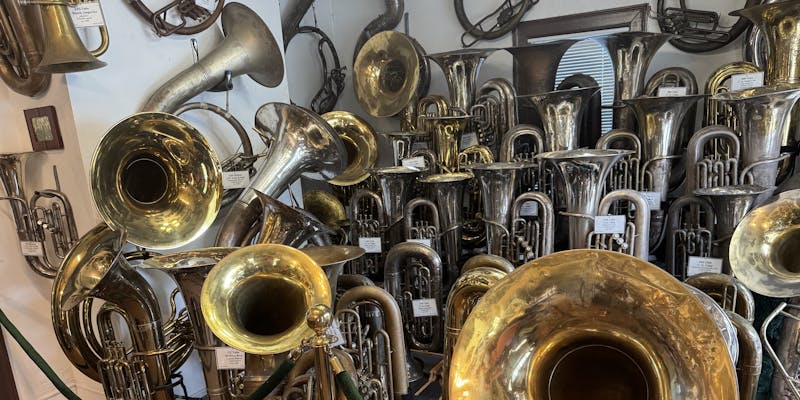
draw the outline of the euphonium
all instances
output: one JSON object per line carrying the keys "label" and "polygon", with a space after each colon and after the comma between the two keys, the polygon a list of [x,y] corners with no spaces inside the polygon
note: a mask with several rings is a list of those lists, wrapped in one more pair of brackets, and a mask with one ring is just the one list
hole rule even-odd
{"label": "euphonium", "polygon": [[416,179],[420,173],[417,169],[406,167],[388,167],[372,170],[372,173],[376,175],[380,182],[385,216],[387,225],[385,229],[388,233],[388,242],[390,247],[405,240],[404,227],[402,222],[405,215],[405,207],[408,201]]}
{"label": "euphonium", "polygon": [[454,348],[448,382],[449,399],[656,399],[663,400],[681,398],[736,399],[738,395],[735,371],[725,341],[703,305],[679,282],[660,269],[642,260],[618,253],[596,250],[575,250],[556,253],[536,260],[517,269],[489,289],[467,319]]}
{"label": "euphonium", "polygon": [[730,105],[721,104],[713,96],[731,91],[729,87],[724,85],[725,82],[730,80],[733,75],[739,74],[760,72],[759,68],[753,64],[748,62],[733,62],[720,67],[712,73],[706,82],[704,93],[708,96],[705,99],[705,117],[703,125],[707,126],[714,125],[724,125],[729,127],[735,131],[738,131],[738,123],[735,115],[732,111]]}
{"label": "euphonium", "polygon": [[789,89],[777,87],[760,87],[737,92],[725,93],[716,95],[713,99],[732,105],[740,125],[738,133],[741,141],[740,183],[749,183],[770,188],[759,199],[758,204],[762,203],[771,196],[777,183],[778,163],[788,156],[781,154],[781,146],[783,139],[789,135],[789,116],[800,95],[800,89]]}
{"label": "euphonium", "polygon": [[481,186],[481,195],[483,206],[483,219],[485,223],[487,250],[487,254],[502,256],[507,258],[507,250],[511,245],[513,239],[510,232],[511,209],[516,181],[517,171],[525,167],[525,163],[489,163],[487,164],[474,164],[469,167],[471,171],[479,181]]}
{"label": "euphonium", "polygon": [[463,113],[468,113],[472,107],[476,91],[475,85],[481,67],[483,63],[496,49],[461,49],[447,52],[432,54],[425,56],[433,61],[441,68],[447,82],[450,96],[450,108],[457,110]]}
{"label": "euphonium", "polygon": [[631,222],[626,214],[626,228],[624,234],[599,234],[591,232],[588,241],[589,248],[616,251],[634,256],[647,261],[649,256],[650,209],[646,201],[638,192],[628,189],[622,189],[613,191],[604,196],[599,204],[597,216],[610,215],[611,206],[618,201],[625,201],[629,204],[635,206],[633,221]]}
{"label": "euphonium", "polygon": [[[622,106],[621,101],[635,98],[642,94],[645,84],[644,80],[650,63],[659,48],[670,39],[671,35],[659,33],[637,32],[622,32],[599,36],[589,37],[606,48],[614,66],[615,80],[614,100],[615,106]],[[619,129],[634,130],[636,120],[631,111],[623,107],[615,108],[613,127]]]}
{"label": "euphonium", "polygon": [[693,193],[695,189],[722,186],[730,186],[739,184],[739,170],[738,165],[740,157],[740,139],[729,127],[716,125],[705,127],[697,131],[689,141],[686,160],[686,193]]}
{"label": "euphonium", "polygon": [[231,71],[233,77],[246,74],[258,83],[267,87],[277,87],[283,79],[284,69],[280,49],[269,28],[254,11],[240,3],[231,2],[224,6],[221,18],[225,38],[217,45],[213,51],[185,70],[165,83],[150,96],[140,111],[154,111],[171,112],[196,95],[213,87],[225,79],[226,71]]}
{"label": "euphonium", "polygon": [[[98,362],[100,357],[94,350],[81,328],[81,315],[73,309],[89,297],[100,298],[113,305],[124,318],[133,343],[135,357],[141,359],[146,366],[146,375],[154,393],[154,399],[173,399],[173,394],[169,384],[172,367],[169,362],[168,353],[158,302],[149,284],[126,261],[121,250],[125,243],[125,233],[112,231],[106,224],[100,224],[85,234],[66,256],[54,281],[51,303],[51,314],[56,336],[67,357],[81,372],[94,379],[99,379]],[[114,385],[107,381],[104,385],[108,391]]]}
{"label": "euphonium", "polygon": [[[23,188],[26,154],[9,154],[0,156],[0,181],[6,193],[0,200],[8,200],[10,206],[20,242],[37,242],[42,251],[41,255],[25,255],[25,260],[33,271],[45,277],[52,278],[56,275],[58,267],[68,251],[79,238],[76,227],[71,205],[64,193],[58,190],[45,190],[35,191],[29,202]],[[36,205],[47,199],[54,199],[50,205]],[[58,187],[58,176],[55,181]]]}
{"label": "euphonium", "polygon": [[600,87],[591,87],[587,88],[581,88],[551,91],[543,93],[520,96],[533,104],[542,120],[545,134],[544,151],[570,150],[578,148],[578,143],[580,136],[580,129],[583,115],[592,96],[598,91]]}
{"label": "euphonium", "polygon": [[9,54],[0,57],[0,77],[11,90],[27,96],[36,96],[48,88],[52,75],[43,73],[36,73],[34,69],[40,62],[44,45],[40,7],[23,6],[16,0],[3,0],[0,4],[0,26],[3,32],[0,36],[0,41],[4,42],[8,48]]}
{"label": "euphonium", "polygon": [[593,229],[593,219],[596,214],[605,182],[613,165],[623,157],[633,152],[626,150],[605,150],[579,149],[550,152],[541,154],[539,158],[552,164],[565,183],[566,215],[570,217],[569,224],[569,245],[571,249],[579,249],[586,248],[588,233]]}
{"label": "euphonium", "polygon": [[333,129],[320,117],[300,107],[283,103],[267,103],[259,108],[256,114],[256,128],[273,134],[274,139],[257,174],[251,180],[251,187],[244,190],[238,200],[233,203],[217,234],[216,242],[217,246],[239,246],[247,233],[257,221],[261,212],[256,190],[272,197],[277,197],[293,182],[302,175],[314,179],[331,179],[337,176],[347,165],[346,152],[342,141]]}

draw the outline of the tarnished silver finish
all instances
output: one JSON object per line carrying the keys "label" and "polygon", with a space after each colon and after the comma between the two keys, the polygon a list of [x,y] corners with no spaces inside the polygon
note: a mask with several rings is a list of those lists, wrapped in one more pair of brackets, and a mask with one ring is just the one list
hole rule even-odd
{"label": "tarnished silver finish", "polygon": [[[792,393],[797,393],[797,373],[800,369],[800,353],[798,349],[800,345],[800,320],[798,320],[798,305],[800,298],[794,296],[785,307],[785,311],[779,312],[783,317],[783,326],[780,333],[780,338],[774,351],[765,335],[761,336],[766,349],[772,360],[776,371],[773,375],[771,387],[771,398],[778,400],[788,400],[797,399]],[[772,319],[767,318],[764,323],[764,327],[768,326]],[[762,328],[763,333],[767,328]],[[788,375],[792,380],[787,379]]]}
{"label": "tarnished silver finish", "polygon": [[672,160],[680,155],[680,146],[683,141],[679,136],[681,123],[688,110],[704,97],[701,94],[690,96],[660,97],[643,96],[631,99],[621,100],[632,109],[639,123],[638,135],[642,145],[641,174],[640,183],[643,190],[659,192],[661,196],[661,202],[666,201],[672,169]]}
{"label": "tarnished silver finish", "polygon": [[690,194],[682,196],[672,201],[667,213],[666,226],[666,259],[667,271],[680,280],[684,280],[688,275],[688,261],[690,256],[703,257],[712,257],[713,243],[715,236],[715,228],[714,209],[708,200]]}
{"label": "tarnished silver finish", "polygon": [[739,176],[740,142],[739,137],[728,127],[717,125],[711,125],[698,130],[689,141],[686,160],[686,193],[693,193],[695,189],[723,186],[731,186],[739,184]]}
{"label": "tarnished silver finish", "polygon": [[510,229],[511,215],[511,208],[514,198],[514,189],[516,182],[517,171],[525,167],[525,163],[488,163],[484,164],[473,164],[468,167],[479,181],[481,186],[481,196],[483,204],[483,219],[485,223],[487,250],[488,254],[497,255],[507,257],[507,250],[512,240]]}
{"label": "tarnished silver finish", "polygon": [[716,95],[714,99],[733,106],[740,125],[739,132],[741,142],[740,183],[747,183],[772,188],[759,198],[759,205],[772,195],[777,179],[779,162],[785,158],[781,153],[781,146],[784,140],[789,134],[789,116],[800,95],[800,89],[780,87],[760,87],[737,92],[724,93]]}
{"label": "tarnished silver finish", "polygon": [[[303,210],[294,208],[284,204],[276,199],[266,195],[254,189],[260,203],[263,216],[256,243],[275,243],[293,247],[298,247],[315,236],[333,233],[327,226]],[[246,245],[250,243],[242,243]]]}
{"label": "tarnished silver finish", "polygon": [[443,72],[448,85],[450,100],[450,107],[465,113],[469,112],[472,106],[476,91],[476,81],[481,67],[486,58],[498,49],[463,49],[427,55],[426,57],[434,61],[439,65]]}
{"label": "tarnished silver finish", "polygon": [[587,240],[588,234],[593,228],[593,219],[596,214],[603,190],[604,184],[614,164],[624,156],[633,153],[628,150],[607,150],[577,149],[551,152],[540,154],[538,157],[552,164],[565,183],[565,192],[566,210],[563,214],[569,216],[569,249],[583,249],[587,247]]}
{"label": "tarnished silver finish", "polygon": [[[536,126],[524,124],[520,124],[507,131],[503,136],[498,156],[498,161],[503,162],[521,161],[525,160],[532,161],[535,155],[544,151],[544,132]],[[532,148],[521,148],[524,147],[516,142],[520,138],[530,139],[525,142],[533,142]]]}
{"label": "tarnished silver finish", "polygon": [[390,142],[394,154],[393,159],[393,166],[401,166],[401,159],[410,158],[413,151],[414,144],[420,141],[425,141],[429,136],[427,132],[421,131],[406,132],[404,131],[397,131],[393,132],[380,133]]}
{"label": "tarnished silver finish", "polygon": [[[516,97],[516,91],[512,83],[503,78],[492,78],[483,83],[478,89],[477,94],[479,99],[484,96],[497,99],[498,111],[495,115],[488,116],[495,121],[492,125],[495,129],[494,136],[495,142],[500,142],[499,136],[518,124],[517,102]],[[488,146],[495,151],[497,146]],[[476,101],[476,105],[480,102]]]}
{"label": "tarnished silver finish", "polygon": [[[435,251],[439,252],[441,248],[439,239],[442,232],[438,208],[434,202],[425,198],[418,197],[410,200],[405,206],[404,215],[404,224],[405,240],[430,240],[430,245]],[[425,218],[419,216],[426,216],[427,220]],[[427,211],[422,210],[427,208]]]}
{"label": "tarnished silver finish", "polygon": [[531,44],[522,46],[503,48],[515,58],[515,74],[518,79],[514,82],[518,93],[523,95],[549,92],[555,89],[556,74],[561,58],[572,45],[578,42],[578,40],[558,40],[544,43]]}
{"label": "tarnished silver finish", "polygon": [[274,139],[257,174],[251,178],[250,188],[244,190],[237,201],[233,203],[217,234],[216,245],[230,247],[240,245],[248,230],[257,222],[261,211],[256,190],[272,197],[278,197],[288,186],[302,175],[312,179],[322,180],[333,179],[347,167],[347,160],[345,147],[338,135],[321,117],[300,107],[283,103],[267,103],[259,108],[256,113],[256,129],[271,133]]}
{"label": "tarnished silver finish", "polygon": [[79,238],[71,205],[65,194],[59,190],[37,190],[28,202],[24,189],[24,173],[28,153],[0,155],[0,180],[6,196],[0,196],[0,200],[8,200],[19,241],[39,243],[43,252],[41,256],[25,255],[25,260],[34,272],[49,279],[55,277],[61,263],[67,253]]}
{"label": "tarnished silver finish", "polygon": [[766,66],[765,83],[769,85],[786,84],[795,85],[800,84],[800,64],[797,60],[800,50],[800,3],[793,1],[782,1],[771,3],[767,3],[735,11],[730,14],[745,17],[762,31],[767,48],[766,53],[768,54]]}
{"label": "tarnished silver finish", "polygon": [[284,4],[281,11],[281,22],[283,42],[284,49],[286,49],[291,40],[298,32],[300,23],[304,16],[311,7],[315,0],[294,0]]}
{"label": "tarnished silver finish", "polygon": [[715,273],[700,273],[687,277],[683,282],[701,290],[717,302],[721,307],[727,311],[735,313],[751,323],[755,320],[755,300],[751,291],[739,280],[729,274]]}
{"label": "tarnished silver finish", "polygon": [[[505,257],[516,265],[521,265],[538,258],[552,253],[554,249],[555,221],[554,208],[549,196],[540,192],[526,192],[517,196],[512,203],[511,210],[510,238]],[[534,202],[536,206],[536,215],[523,215],[523,208],[530,202]]]}
{"label": "tarnished silver finish", "polygon": [[706,198],[713,206],[716,219],[714,243],[716,244],[716,255],[723,259],[723,273],[730,273],[729,249],[731,238],[736,228],[745,216],[756,204],[756,199],[770,189],[761,186],[753,185],[740,185],[699,189],[695,190],[695,195]]}
{"label": "tarnished silver finish", "polygon": [[379,180],[381,187],[381,194],[383,202],[386,227],[384,228],[386,233],[386,240],[390,248],[397,244],[405,241],[404,225],[402,223],[405,216],[405,207],[412,193],[414,183],[421,173],[419,170],[413,168],[400,166],[402,167],[388,167],[375,169],[371,171]]}
{"label": "tarnished silver finish", "polygon": [[649,256],[650,209],[646,201],[638,192],[628,189],[621,189],[610,192],[600,200],[597,216],[609,215],[613,204],[619,201],[624,201],[631,205],[635,206],[632,222],[628,216],[629,212],[625,212],[626,220],[626,228],[624,234],[599,234],[592,231],[589,235],[588,244],[590,248],[605,250],[616,251],[637,257],[647,261]]}
{"label": "tarnished silver finish", "polygon": [[[647,82],[645,86],[644,94],[650,96],[658,96],[660,88],[685,88],[685,95],[694,95],[698,94],[698,84],[695,76],[692,72],[685,68],[679,67],[668,67],[654,73]],[[681,130],[680,137],[684,139],[680,146],[684,146],[695,130],[697,105],[689,109],[681,126]]]}
{"label": "tarnished silver finish", "polygon": [[757,390],[762,367],[762,343],[757,331],[753,326],[752,322],[745,319],[736,313],[728,312],[727,314],[736,329],[737,339],[739,343],[739,357],[736,364],[737,370],[737,375],[740,395],[739,400],[755,400],[757,395]]}
{"label": "tarnished silver finish", "polygon": [[543,124],[545,134],[544,151],[572,150],[578,148],[582,118],[592,96],[598,91],[600,87],[582,88],[559,90],[536,94],[519,96],[521,98],[527,100],[536,108]]}
{"label": "tarnished silver finish", "polygon": [[621,189],[627,189],[638,190],[640,187],[641,169],[640,171],[641,159],[641,142],[639,138],[636,134],[627,131],[619,130],[611,130],[599,138],[596,145],[596,149],[612,149],[616,148],[621,149],[631,150],[632,153],[618,161],[613,167],[606,184],[606,192]]}
{"label": "tarnished silver finish", "polygon": [[[442,263],[440,257],[433,249],[420,243],[408,242],[402,242],[392,247],[387,254],[384,272],[384,284],[386,289],[398,303],[402,312],[406,341],[409,347],[413,349],[437,352],[441,350],[443,337],[442,304],[443,299],[442,286]],[[415,317],[413,310],[412,301],[422,299],[427,299],[435,303],[436,315]]]}
{"label": "tarnished silver finish", "polygon": [[[350,199],[348,208],[349,212],[350,226],[349,238],[351,243],[359,244],[359,238],[382,238],[386,221],[383,202],[380,196],[374,192],[358,188]],[[375,276],[380,272],[383,266],[383,253],[367,253],[363,258],[352,261],[346,272],[352,274]]]}
{"label": "tarnished silver finish", "polygon": [[284,78],[284,67],[280,49],[269,28],[254,11],[240,3],[232,2],[224,6],[221,16],[223,30],[225,37],[211,52],[194,64],[165,83],[151,95],[140,111],[158,111],[171,113],[184,103],[196,95],[213,87],[225,79],[226,71],[231,71],[233,77],[246,74],[259,84],[268,87],[277,87]]}
{"label": "tarnished silver finish", "polygon": [[[606,35],[589,37],[606,48],[614,66],[615,80],[614,102],[616,106],[622,106],[621,101],[635,98],[641,95],[645,87],[645,78],[649,64],[660,47],[670,39],[672,35],[659,33],[637,32],[621,32]],[[619,129],[634,130],[635,122],[633,112],[623,107],[615,108],[613,127]]]}

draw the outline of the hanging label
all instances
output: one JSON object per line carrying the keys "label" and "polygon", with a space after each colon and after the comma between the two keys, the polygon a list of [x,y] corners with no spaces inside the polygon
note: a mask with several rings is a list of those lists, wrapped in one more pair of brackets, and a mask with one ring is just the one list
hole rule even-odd
{"label": "hanging label", "polygon": [[334,318],[331,324],[326,332],[327,334],[335,337],[334,342],[330,343],[330,347],[334,347],[341,346],[346,344],[344,337],[340,329],[338,319]]}
{"label": "hanging label", "polygon": [[599,234],[623,234],[625,231],[626,219],[624,215],[609,215],[607,216],[598,216],[594,217],[594,233]]}
{"label": "hanging label", "polygon": [[657,97],[665,97],[686,96],[687,94],[687,87],[658,87]]}
{"label": "hanging label", "polygon": [[408,239],[406,240],[407,242],[418,243],[425,245],[429,247],[432,247],[432,243],[431,239],[427,238],[425,239]]}
{"label": "hanging label", "polygon": [[217,2],[214,0],[195,0],[195,4],[199,6],[204,8],[209,11],[213,11]]}
{"label": "hanging label", "polygon": [[378,253],[378,254],[382,252],[381,241],[381,237],[360,237],[359,240],[358,245],[365,250],[366,253]]}
{"label": "hanging label", "polygon": [[721,273],[722,271],[723,260],[719,258],[712,258],[704,257],[690,256],[688,260],[687,273],[690,276],[705,272],[714,273]]}
{"label": "hanging label", "polygon": [[223,185],[223,189],[235,189],[246,188],[250,186],[250,176],[248,171],[223,171],[222,174]]}
{"label": "hanging label", "polygon": [[661,196],[660,192],[642,191],[638,193],[644,198],[650,210],[661,210]]}
{"label": "hanging label", "polygon": [[460,150],[463,150],[471,146],[478,145],[478,141],[477,134],[474,132],[468,132],[463,134],[461,139]]}
{"label": "hanging label", "polygon": [[416,157],[406,158],[401,160],[402,166],[414,168],[418,169],[423,170],[427,169],[427,164],[426,166],[425,158],[421,156]]}
{"label": "hanging label", "polygon": [[520,209],[520,216],[538,216],[538,202],[534,201],[527,201],[523,203]]}
{"label": "hanging label", "polygon": [[412,301],[413,315],[415,318],[420,317],[429,317],[438,316],[438,311],[437,307],[436,300],[431,298],[424,299],[413,299]]}
{"label": "hanging label", "polygon": [[224,370],[232,370],[245,369],[245,352],[229,347],[215,347],[215,352],[217,369]]}
{"label": "hanging label", "polygon": [[41,242],[31,241],[21,241],[20,245],[23,256],[35,256],[39,257],[44,256],[43,246]]}
{"label": "hanging label", "polygon": [[763,86],[764,82],[764,71],[759,72],[742,74],[736,74],[731,76],[731,91],[739,91],[752,88],[759,87]]}
{"label": "hanging label", "polygon": [[76,28],[83,28],[103,26],[106,24],[105,23],[101,7],[99,1],[92,1],[90,2],[82,2],[69,7],[71,17]]}

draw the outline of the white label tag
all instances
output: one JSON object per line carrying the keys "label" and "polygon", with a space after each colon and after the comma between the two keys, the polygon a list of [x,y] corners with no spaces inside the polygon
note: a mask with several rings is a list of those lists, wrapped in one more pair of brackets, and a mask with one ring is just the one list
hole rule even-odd
{"label": "white label tag", "polygon": [[438,316],[438,311],[437,307],[436,300],[431,298],[424,299],[413,299],[412,301],[413,315],[415,318],[420,317],[427,317]]}
{"label": "white label tag", "polygon": [[723,260],[719,258],[713,258],[690,256],[688,261],[687,274],[690,276],[705,272],[716,273],[721,273],[722,269]]}
{"label": "white label tag", "polygon": [[42,243],[34,241],[21,241],[20,245],[23,256],[35,256],[39,257],[44,256],[43,246]]}
{"label": "white label tag", "polygon": [[538,202],[534,201],[527,201],[523,203],[520,209],[520,216],[538,216]]}
{"label": "white label tag", "polygon": [[731,91],[739,91],[752,88],[759,87],[763,86],[764,82],[764,71],[759,72],[742,74],[736,74],[731,76]]}
{"label": "white label tag", "polygon": [[402,166],[414,168],[422,170],[427,169],[427,164],[426,166],[425,158],[421,156],[417,156],[419,157],[414,157],[402,159],[401,162]]}
{"label": "white label tag", "polygon": [[478,141],[477,134],[474,132],[468,132],[463,134],[461,139],[460,150],[463,150],[471,146],[478,145]]}
{"label": "white label tag", "polygon": [[686,96],[687,92],[687,87],[658,87],[657,97],[669,97],[682,96]]}
{"label": "white label tag", "polygon": [[222,174],[223,185],[223,189],[236,189],[245,188],[249,187],[250,183],[250,176],[248,171],[223,171]]}
{"label": "white label tag", "polygon": [[661,210],[661,196],[660,192],[642,191],[638,193],[644,198],[650,210]]}
{"label": "white label tag", "polygon": [[625,232],[626,217],[622,215],[609,215],[607,216],[596,216],[594,219],[594,233],[599,234],[621,234]]}
{"label": "white label tag", "polygon": [[359,247],[363,248],[366,253],[378,253],[378,254],[382,252],[381,243],[381,237],[360,237],[358,243]]}
{"label": "white label tag", "polygon": [[195,4],[199,6],[204,8],[209,11],[213,11],[215,7],[215,3],[217,3],[213,0],[195,0]]}
{"label": "white label tag", "polygon": [[340,329],[338,319],[334,318],[332,322],[327,331],[327,334],[335,337],[335,339],[331,344],[330,342],[330,347],[334,347],[341,346],[347,344]]}
{"label": "white label tag", "polygon": [[429,247],[432,247],[432,244],[431,239],[407,239],[406,242],[419,243],[425,245]]}
{"label": "white label tag", "polygon": [[83,28],[103,26],[106,24],[105,23],[101,7],[99,1],[93,1],[91,2],[85,2],[79,3],[73,6],[69,7],[71,17],[76,28]]}
{"label": "white label tag", "polygon": [[245,352],[229,347],[216,347],[215,350],[217,369],[224,370],[230,370],[245,369]]}

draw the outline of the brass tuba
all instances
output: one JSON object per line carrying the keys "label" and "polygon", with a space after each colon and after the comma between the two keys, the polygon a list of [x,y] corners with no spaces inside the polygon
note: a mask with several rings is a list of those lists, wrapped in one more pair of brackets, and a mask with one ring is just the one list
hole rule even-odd
{"label": "brass tuba", "polygon": [[46,43],[45,50],[39,63],[36,67],[36,73],[62,73],[86,71],[101,68],[107,64],[95,58],[107,50],[109,43],[109,38],[105,26],[100,26],[101,43],[97,49],[89,51],[85,48],[78,35],[68,8],[71,3],[65,0],[34,2],[40,4],[44,30],[43,39]]}
{"label": "brass tuba", "polygon": [[583,399],[737,399],[736,373],[725,341],[703,305],[679,282],[657,267],[631,256],[599,250],[576,250],[557,253],[536,260],[517,269],[491,288],[472,311],[462,329],[453,352],[448,384],[449,399]]}
{"label": "brass tuba", "polygon": [[44,73],[37,73],[34,69],[41,61],[44,44],[42,37],[43,29],[41,18],[41,11],[40,7],[23,6],[16,0],[3,0],[0,4],[0,26],[3,30],[0,34],[0,39],[8,48],[7,53],[0,57],[0,76],[9,88],[18,93],[28,96],[36,96],[48,88],[52,75]]}

